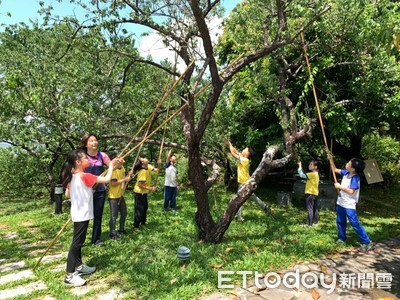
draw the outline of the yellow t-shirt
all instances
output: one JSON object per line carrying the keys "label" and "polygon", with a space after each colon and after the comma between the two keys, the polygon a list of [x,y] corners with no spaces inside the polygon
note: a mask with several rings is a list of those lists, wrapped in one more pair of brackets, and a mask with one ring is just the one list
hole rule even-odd
{"label": "yellow t-shirt", "polygon": [[[122,188],[123,184],[121,183],[115,186],[111,184],[109,186],[109,190],[108,197],[111,198],[121,198],[122,196]],[[119,180],[124,178],[125,176],[125,170],[123,166],[122,165],[121,169],[117,169],[113,170],[112,177],[111,181],[112,180]]]}
{"label": "yellow t-shirt", "polygon": [[145,187],[146,186],[150,186],[151,182],[150,170],[153,168],[149,165],[147,171],[146,169],[142,169],[138,172],[137,176],[137,180],[135,185],[134,188],[134,192],[136,193],[145,194],[149,192],[149,190],[142,188],[139,187],[139,181],[144,182]]}
{"label": "yellow t-shirt", "polygon": [[306,173],[308,179],[306,181],[305,193],[313,195],[318,196],[319,192],[319,176],[318,172],[308,172],[310,173]]}
{"label": "yellow t-shirt", "polygon": [[250,169],[250,161],[248,158],[242,157],[239,155],[237,166],[237,179],[239,184],[244,184],[250,177],[249,171]]}

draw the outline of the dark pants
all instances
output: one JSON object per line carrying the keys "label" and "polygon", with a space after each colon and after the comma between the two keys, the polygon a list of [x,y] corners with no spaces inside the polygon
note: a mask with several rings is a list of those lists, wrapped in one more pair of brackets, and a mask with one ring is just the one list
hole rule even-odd
{"label": "dark pants", "polygon": [[68,254],[67,261],[67,265],[66,269],[67,273],[72,273],[76,271],[74,270],[82,264],[82,259],[81,250],[86,238],[87,231],[89,223],[89,221],[85,221],[81,222],[74,222],[73,237],[71,245]]}
{"label": "dark pants", "polygon": [[164,210],[169,209],[167,208],[176,209],[176,201],[177,191],[177,187],[165,186],[164,187],[164,205],[163,203]]}
{"label": "dark pants", "polygon": [[134,217],[134,228],[139,228],[139,224],[145,225],[146,223],[147,218],[148,202],[148,194],[143,194],[135,193]]}
{"label": "dark pants", "polygon": [[110,237],[116,236],[116,221],[118,217],[118,215],[120,212],[119,229],[121,231],[125,230],[125,222],[127,215],[127,209],[125,199],[122,197],[120,198],[109,199],[110,205],[110,220],[109,224],[110,228]]}
{"label": "dark pants", "polygon": [[315,195],[307,194],[306,203],[308,215],[307,220],[307,225],[312,226],[310,225],[317,224],[319,219],[318,208],[318,200],[316,196]]}
{"label": "dark pants", "polygon": [[101,229],[102,223],[102,219],[105,202],[106,196],[106,191],[102,191],[98,192],[94,192],[93,197],[93,207],[94,211],[93,228],[92,237],[91,241],[93,244],[101,240],[101,235],[102,231]]}

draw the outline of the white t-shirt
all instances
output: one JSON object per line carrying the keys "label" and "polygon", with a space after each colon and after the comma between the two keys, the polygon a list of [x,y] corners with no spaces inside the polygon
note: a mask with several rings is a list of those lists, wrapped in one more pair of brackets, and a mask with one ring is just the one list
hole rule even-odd
{"label": "white t-shirt", "polygon": [[166,186],[173,187],[177,187],[177,176],[178,172],[177,167],[170,163],[167,163],[166,166],[165,184],[164,185]]}
{"label": "white t-shirt", "polygon": [[73,222],[80,222],[90,220],[94,218],[93,211],[93,192],[92,188],[96,182],[98,176],[88,173],[77,173],[72,175],[73,176],[69,186],[71,201],[71,217]]}
{"label": "white t-shirt", "polygon": [[354,193],[351,195],[341,190],[339,196],[337,200],[337,204],[345,208],[354,209],[356,209],[356,203],[357,205],[359,199],[360,185],[360,176],[357,174],[351,177],[349,177],[349,173],[351,173],[347,170],[341,170],[342,178],[341,185],[344,187],[354,189]]}

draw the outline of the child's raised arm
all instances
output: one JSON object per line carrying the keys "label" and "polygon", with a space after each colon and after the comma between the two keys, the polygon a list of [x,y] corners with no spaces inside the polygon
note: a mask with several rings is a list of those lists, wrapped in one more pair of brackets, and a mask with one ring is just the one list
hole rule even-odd
{"label": "child's raised arm", "polygon": [[307,179],[307,175],[303,172],[302,167],[302,163],[300,160],[298,163],[298,173],[300,177],[300,178]]}
{"label": "child's raised arm", "polygon": [[110,162],[109,167],[105,176],[98,176],[96,182],[97,183],[109,183],[111,180],[112,174],[114,167],[114,165],[118,163],[120,160],[119,158],[115,158]]}
{"label": "child's raised arm", "polygon": [[225,145],[226,143],[227,147],[229,147],[230,152],[232,155],[233,156],[237,159],[239,158],[239,153],[237,149],[233,146],[229,140],[227,140],[226,142],[225,140]]}

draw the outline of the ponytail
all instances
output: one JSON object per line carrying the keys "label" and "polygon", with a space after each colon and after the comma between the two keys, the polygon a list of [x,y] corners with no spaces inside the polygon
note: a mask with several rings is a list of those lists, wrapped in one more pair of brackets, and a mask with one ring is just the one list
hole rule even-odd
{"label": "ponytail", "polygon": [[82,155],[86,155],[84,150],[82,149],[77,149],[70,151],[67,156],[67,159],[63,166],[61,174],[61,181],[64,187],[67,187],[68,183],[72,180],[72,171],[75,166],[75,162],[83,157],[82,156]]}

